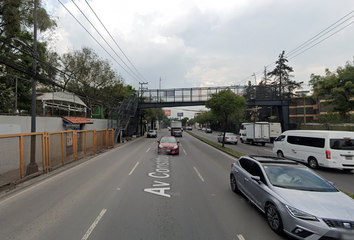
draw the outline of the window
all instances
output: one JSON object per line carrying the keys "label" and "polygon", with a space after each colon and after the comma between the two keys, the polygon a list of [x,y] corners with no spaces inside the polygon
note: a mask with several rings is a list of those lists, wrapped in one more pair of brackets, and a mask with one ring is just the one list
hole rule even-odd
{"label": "window", "polygon": [[324,148],[325,143],[325,139],[323,138],[308,137],[294,136],[288,136],[287,141],[291,144],[307,146],[311,147]]}
{"label": "window", "polygon": [[284,141],[285,137],[285,135],[280,135],[279,137],[274,140],[276,141]]}
{"label": "window", "polygon": [[251,175],[255,176],[259,176],[261,180],[264,184],[266,184],[264,176],[259,166],[255,163],[254,162],[251,166],[250,171],[249,171]]}
{"label": "window", "polygon": [[243,168],[248,172],[250,172],[251,167],[253,163],[253,162],[248,159],[244,158],[243,158],[239,160],[240,164],[242,167]]}
{"label": "window", "polygon": [[330,139],[330,147],[331,149],[344,150],[354,150],[354,140],[352,139]]}

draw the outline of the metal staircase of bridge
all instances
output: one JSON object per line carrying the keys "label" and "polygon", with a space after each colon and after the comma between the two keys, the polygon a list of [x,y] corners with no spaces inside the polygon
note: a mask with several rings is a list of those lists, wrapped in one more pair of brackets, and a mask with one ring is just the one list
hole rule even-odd
{"label": "metal staircase of bridge", "polygon": [[115,108],[110,111],[109,115],[108,124],[108,128],[112,128],[115,129],[114,136],[115,141],[116,141],[118,136],[121,131],[126,130],[130,122],[130,119],[135,116],[138,106],[138,99],[136,94],[135,92],[130,95],[129,99],[123,100],[123,101],[119,107],[120,108]]}

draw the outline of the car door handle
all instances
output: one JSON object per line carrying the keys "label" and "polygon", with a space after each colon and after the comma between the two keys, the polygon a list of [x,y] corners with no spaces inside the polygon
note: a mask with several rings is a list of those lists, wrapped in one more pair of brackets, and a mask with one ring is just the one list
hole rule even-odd
{"label": "car door handle", "polygon": [[244,180],[248,182],[250,180],[248,178],[244,178]]}

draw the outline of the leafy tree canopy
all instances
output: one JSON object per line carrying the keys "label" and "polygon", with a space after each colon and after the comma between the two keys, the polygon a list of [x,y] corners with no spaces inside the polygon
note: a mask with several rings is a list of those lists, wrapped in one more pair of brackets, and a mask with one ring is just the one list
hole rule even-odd
{"label": "leafy tree canopy", "polygon": [[313,87],[314,91],[314,96],[317,98],[323,98],[327,100],[323,103],[326,105],[330,105],[331,107],[330,112],[333,113],[337,112],[344,118],[348,117],[349,113],[354,110],[354,62],[349,62],[348,60],[344,67],[339,67],[334,71],[332,72],[328,69],[325,70],[325,75],[321,76],[312,74],[310,78],[309,84]]}
{"label": "leafy tree canopy", "polygon": [[[222,90],[222,91],[212,94],[210,99],[206,101],[205,106],[208,108],[210,108],[212,113],[216,116],[218,116],[219,119],[223,125],[224,129],[224,135],[226,131],[226,127],[229,120],[232,116],[237,115],[237,112],[241,112],[244,113],[244,107],[245,107],[247,103],[245,99],[245,98],[236,94],[231,91],[227,90]],[[222,147],[223,145],[224,147],[224,141],[223,143]]]}

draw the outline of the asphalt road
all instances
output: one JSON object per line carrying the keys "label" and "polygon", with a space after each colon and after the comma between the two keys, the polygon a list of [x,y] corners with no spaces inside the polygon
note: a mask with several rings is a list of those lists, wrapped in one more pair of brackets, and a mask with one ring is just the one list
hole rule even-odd
{"label": "asphalt road", "polygon": [[[53,240],[60,239],[82,240],[89,239],[119,239],[188,240],[192,239],[272,240],[289,239],[279,236],[271,231],[262,213],[242,196],[232,192],[229,186],[229,176],[230,166],[234,159],[185,133],[181,139],[180,156],[157,155],[157,139],[140,138],[99,155],[71,168],[33,184],[21,190],[10,192],[0,200],[0,239],[49,239]],[[158,131],[159,136],[170,133],[166,130]]]}
{"label": "asphalt road", "polygon": [[[317,173],[330,181],[334,183],[337,188],[348,193],[354,194],[354,187],[353,183],[354,179],[354,171],[348,173],[337,169],[330,169],[322,168],[314,171],[318,172]],[[247,155],[259,155],[272,156],[276,156],[272,151],[273,147],[273,143],[268,143],[264,146],[258,145],[251,145],[247,143],[245,144],[239,141],[237,145],[229,144],[225,144],[225,146],[234,150],[238,151]],[[217,136],[221,132],[206,133],[203,131],[193,129],[193,133],[203,137],[211,141],[217,142]]]}

